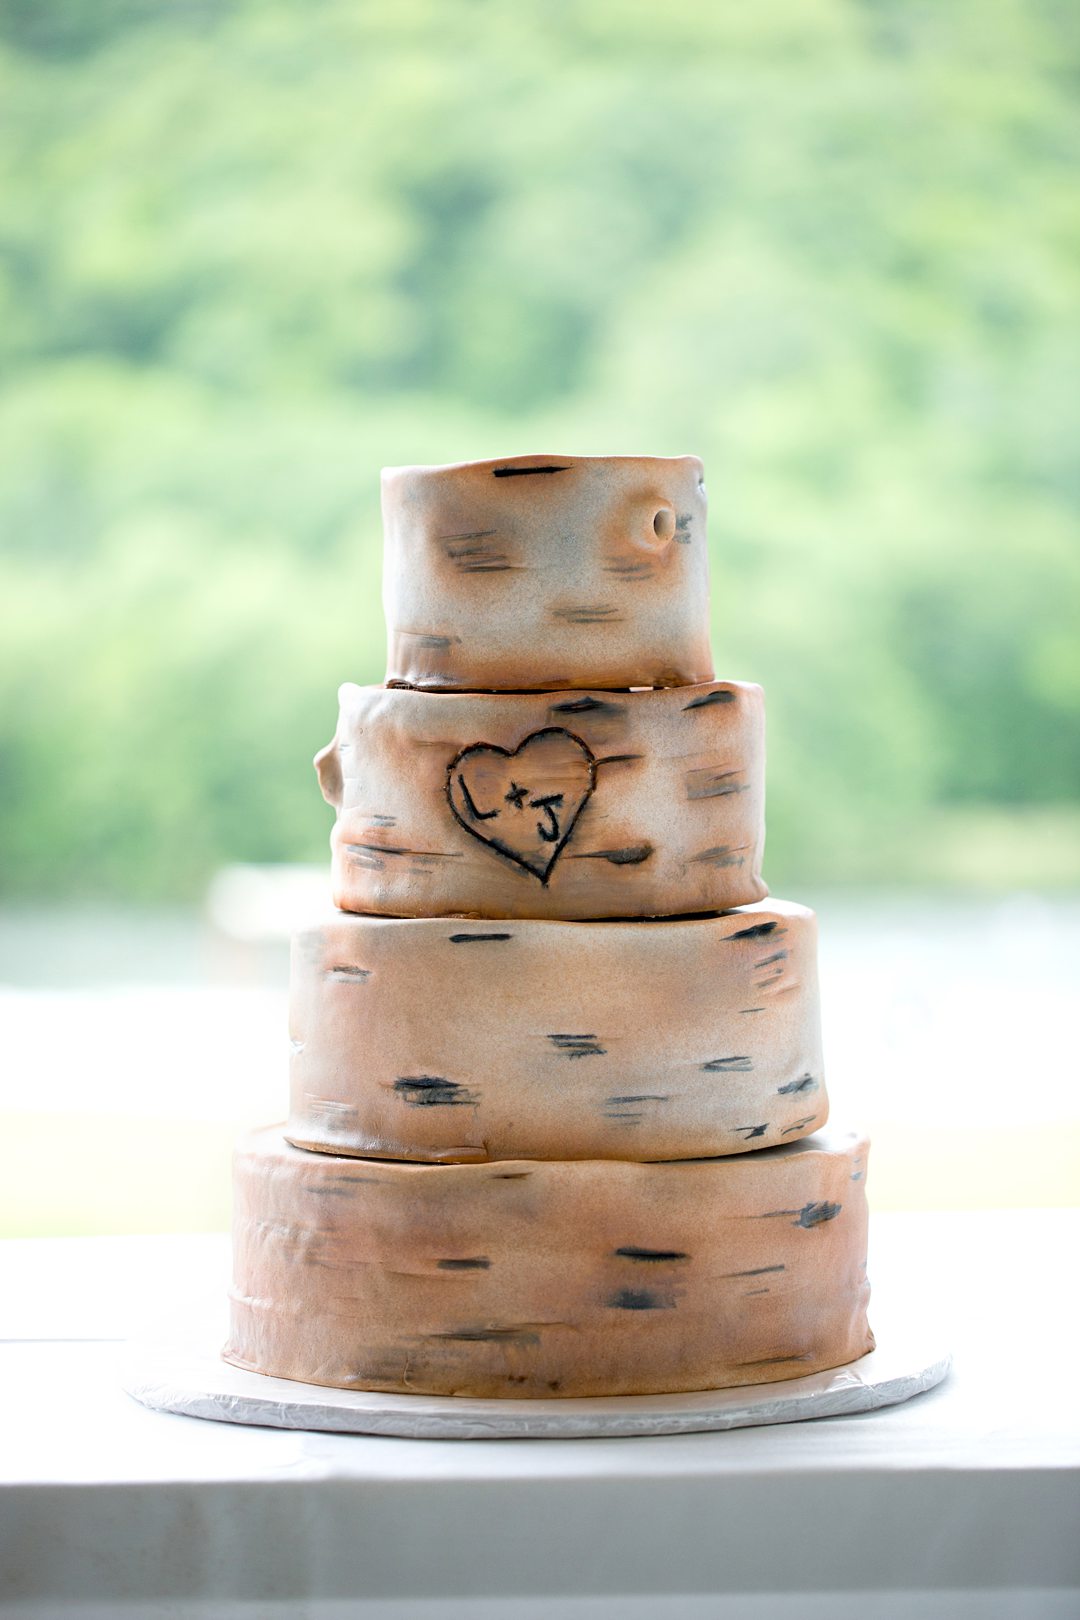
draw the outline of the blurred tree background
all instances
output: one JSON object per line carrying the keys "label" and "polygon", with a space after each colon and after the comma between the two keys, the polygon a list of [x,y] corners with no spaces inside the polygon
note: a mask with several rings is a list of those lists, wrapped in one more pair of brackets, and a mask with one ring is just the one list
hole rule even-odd
{"label": "blurred tree background", "polygon": [[307,760],[333,731],[337,682],[382,678],[378,467],[538,451],[700,454],[708,467],[718,673],[762,680],[770,698],[770,880],[1059,885],[1080,880],[1080,334],[1079,9],[1068,0],[769,0],[757,6],[621,0],[0,0],[0,880],[8,895],[195,899],[223,861],[324,859],[327,826]]}

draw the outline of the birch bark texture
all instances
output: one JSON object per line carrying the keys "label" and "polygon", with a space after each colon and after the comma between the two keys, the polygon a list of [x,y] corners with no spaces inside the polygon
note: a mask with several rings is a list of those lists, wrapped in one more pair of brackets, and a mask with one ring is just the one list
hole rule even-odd
{"label": "birch bark texture", "polygon": [[387,468],[382,475],[384,543],[383,595],[388,637],[387,683],[436,690],[490,689],[507,690],[686,685],[712,680],[704,473],[698,458],[537,456],[443,466]]}
{"label": "birch bark texture", "polygon": [[808,908],[775,899],[720,915],[668,920],[581,923],[541,920],[464,923],[454,919],[394,919],[338,914],[296,936],[293,946],[290,1011],[292,1103],[286,1134],[296,1146],[341,1154],[438,1162],[494,1161],[509,1158],[662,1160],[736,1154],[796,1139],[824,1126],[828,1111],[821,1050],[815,916]]}
{"label": "birch bark texture", "polygon": [[515,1397],[642,1394],[768,1383],[843,1364],[874,1348],[866,1317],[866,1204],[862,1192],[867,1144],[859,1135],[827,1135],[732,1158],[646,1164],[617,1161],[506,1161],[490,1165],[417,1165],[307,1153],[287,1145],[276,1127],[242,1143],[236,1158],[235,1267],[228,1360],[237,1365],[309,1383],[407,1393]]}
{"label": "birch bark texture", "polygon": [[334,901],[343,910],[389,915],[580,919],[615,917],[642,918],[727,909],[764,898],[764,702],[760,686],[720,681],[695,687],[620,692],[478,693],[436,694],[347,684],[341,688],[337,735],[315,759],[323,792],[338,814],[332,836]]}

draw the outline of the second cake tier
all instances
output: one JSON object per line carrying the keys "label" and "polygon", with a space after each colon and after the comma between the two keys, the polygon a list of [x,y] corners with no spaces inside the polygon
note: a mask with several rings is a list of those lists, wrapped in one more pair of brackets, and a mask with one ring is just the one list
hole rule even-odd
{"label": "second cake tier", "polygon": [[433,693],[343,685],[336,738],[316,759],[322,791],[338,812],[332,840],[334,902],[348,911],[410,917],[439,916],[587,918],[664,916],[726,909],[761,899],[768,892],[759,874],[764,835],[764,703],[760,686],[719,681],[695,687],[595,693]]}
{"label": "second cake tier", "polygon": [[768,901],[723,915],[648,922],[505,921],[496,925],[435,919],[391,919],[342,913],[294,939],[291,982],[292,1102],[286,1136],[299,1147],[375,1157],[450,1162],[519,1158],[660,1160],[736,1154],[796,1139],[822,1127],[829,1112],[822,1074],[814,913],[784,901]]}

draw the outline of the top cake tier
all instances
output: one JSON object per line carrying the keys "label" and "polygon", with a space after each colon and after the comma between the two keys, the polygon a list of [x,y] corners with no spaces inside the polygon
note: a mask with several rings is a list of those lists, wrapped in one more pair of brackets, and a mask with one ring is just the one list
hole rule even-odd
{"label": "top cake tier", "polygon": [[452,465],[385,469],[381,477],[385,544],[383,590],[388,640],[387,685],[439,690],[543,690],[681,686],[712,680],[703,468],[698,458],[536,456]]}

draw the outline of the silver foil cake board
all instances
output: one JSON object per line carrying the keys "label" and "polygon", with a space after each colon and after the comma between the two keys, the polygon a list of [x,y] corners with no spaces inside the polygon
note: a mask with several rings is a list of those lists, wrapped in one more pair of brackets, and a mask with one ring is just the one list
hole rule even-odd
{"label": "silver foil cake board", "polygon": [[794,1422],[869,1411],[903,1402],[937,1385],[947,1374],[952,1359],[933,1324],[898,1290],[875,1291],[871,1314],[878,1344],[872,1352],[842,1367],[769,1384],[679,1394],[537,1399],[484,1399],[339,1390],[245,1371],[223,1362],[218,1351],[225,1333],[190,1339],[129,1344],[122,1365],[122,1383],[127,1393],[152,1410],[248,1425],[424,1439],[544,1439],[665,1435]]}

